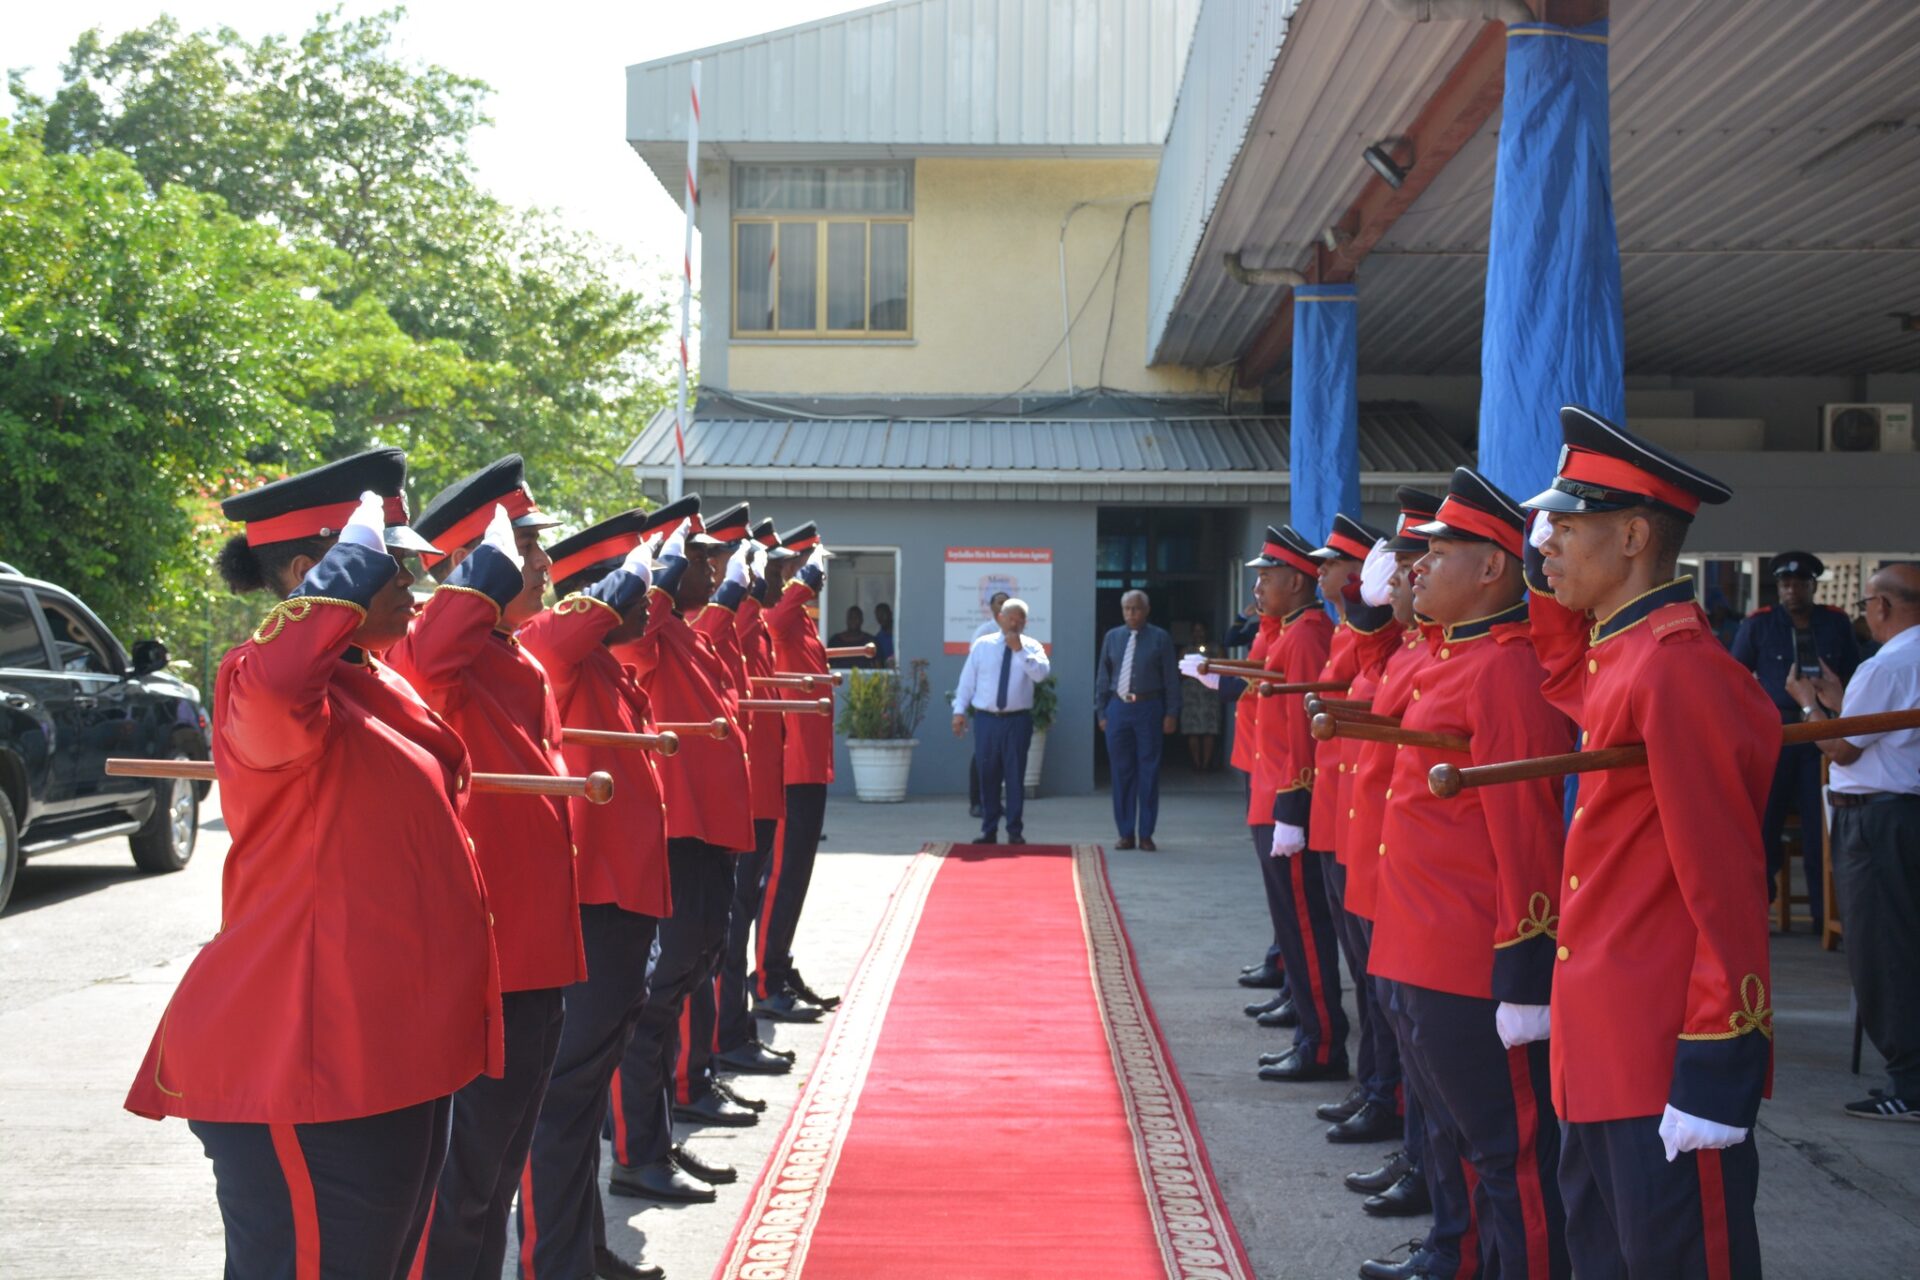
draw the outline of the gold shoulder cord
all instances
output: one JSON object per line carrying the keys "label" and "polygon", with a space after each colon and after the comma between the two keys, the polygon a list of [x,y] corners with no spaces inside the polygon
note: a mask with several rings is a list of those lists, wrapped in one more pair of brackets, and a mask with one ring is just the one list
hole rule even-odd
{"label": "gold shoulder cord", "polygon": [[341,606],[354,610],[363,620],[367,614],[364,607],[350,600],[316,596],[299,596],[277,602],[251,635],[254,643],[264,645],[278,637],[287,624],[304,621],[312,614],[314,605],[325,604]]}

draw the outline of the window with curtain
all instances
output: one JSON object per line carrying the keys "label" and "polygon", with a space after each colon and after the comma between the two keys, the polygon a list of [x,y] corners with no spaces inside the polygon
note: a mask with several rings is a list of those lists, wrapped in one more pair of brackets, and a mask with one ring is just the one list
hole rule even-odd
{"label": "window with curtain", "polygon": [[904,337],[910,333],[910,257],[914,173],[910,164],[844,165],[741,164],[734,168],[734,334],[759,337]]}

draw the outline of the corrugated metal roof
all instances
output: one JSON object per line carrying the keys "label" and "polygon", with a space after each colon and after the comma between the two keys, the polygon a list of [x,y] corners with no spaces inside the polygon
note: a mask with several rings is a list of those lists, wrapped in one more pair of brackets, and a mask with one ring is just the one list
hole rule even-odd
{"label": "corrugated metal roof", "polygon": [[[1920,335],[1902,332],[1888,314],[1920,307],[1920,97],[1920,7],[1905,0],[1857,0],[1849,5],[1700,0],[1614,0],[1610,54],[1614,195],[1623,260],[1628,372],[1692,375],[1858,373],[1920,369]],[[1358,154],[1369,142],[1399,132],[1478,28],[1470,23],[1382,26],[1383,7],[1307,0],[1176,305],[1172,306],[1160,358],[1202,366],[1236,357],[1265,322],[1282,291],[1235,286],[1219,267],[1219,252],[1240,247],[1249,265],[1298,266],[1313,235],[1355,197],[1367,174]],[[1360,269],[1360,367],[1380,373],[1477,372],[1488,226],[1499,120],[1497,113],[1386,236]],[[1311,89],[1321,125],[1311,125],[1287,90]],[[1202,61],[1210,14],[1203,12],[1192,59]],[[1407,95],[1408,71],[1425,66],[1428,80]],[[1183,163],[1170,140],[1163,176]]]}
{"label": "corrugated metal roof", "polygon": [[1157,154],[1165,137],[1200,0],[896,0],[890,3],[628,67],[627,138],[677,199],[681,191],[690,61],[702,59],[702,149],[708,155],[730,159],[811,158],[1008,151],[1050,154]]}

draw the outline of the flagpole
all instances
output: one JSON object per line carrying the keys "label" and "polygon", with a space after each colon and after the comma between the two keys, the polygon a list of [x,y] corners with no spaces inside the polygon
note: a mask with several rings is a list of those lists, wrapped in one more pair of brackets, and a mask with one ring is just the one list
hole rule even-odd
{"label": "flagpole", "polygon": [[683,284],[680,311],[678,395],[675,423],[676,450],[669,491],[669,500],[676,500],[683,494],[687,428],[691,425],[689,415],[689,346],[692,275],[691,259],[698,202],[697,168],[699,131],[701,62],[697,58],[691,62],[687,153],[684,192]]}

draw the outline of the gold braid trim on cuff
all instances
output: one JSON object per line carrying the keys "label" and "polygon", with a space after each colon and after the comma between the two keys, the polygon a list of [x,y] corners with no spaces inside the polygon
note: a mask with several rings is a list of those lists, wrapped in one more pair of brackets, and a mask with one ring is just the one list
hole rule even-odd
{"label": "gold braid trim on cuff", "polygon": [[355,611],[363,621],[366,616],[365,607],[351,600],[317,596],[300,596],[281,601],[274,605],[253,632],[251,638],[254,643],[264,645],[277,638],[287,623],[304,621],[312,614],[314,606],[324,604],[344,607]]}
{"label": "gold braid trim on cuff", "polygon": [[565,597],[554,606],[554,612],[558,615],[563,616],[589,611],[594,605],[615,614],[618,619],[621,615],[613,606],[584,592],[576,592]]}
{"label": "gold braid trim on cuff", "polygon": [[1717,1041],[1732,1040],[1756,1031],[1771,1041],[1773,1010],[1767,1006],[1764,985],[1758,975],[1749,973],[1741,982],[1740,993],[1743,1007],[1730,1013],[1727,1019],[1730,1030],[1716,1033],[1682,1033],[1678,1038],[1684,1041]]}
{"label": "gold braid trim on cuff", "polygon": [[1536,892],[1531,895],[1528,905],[1528,916],[1517,923],[1515,937],[1495,943],[1495,949],[1502,949],[1513,946],[1537,936],[1543,936],[1557,940],[1558,915],[1552,913],[1551,899],[1545,892]]}

